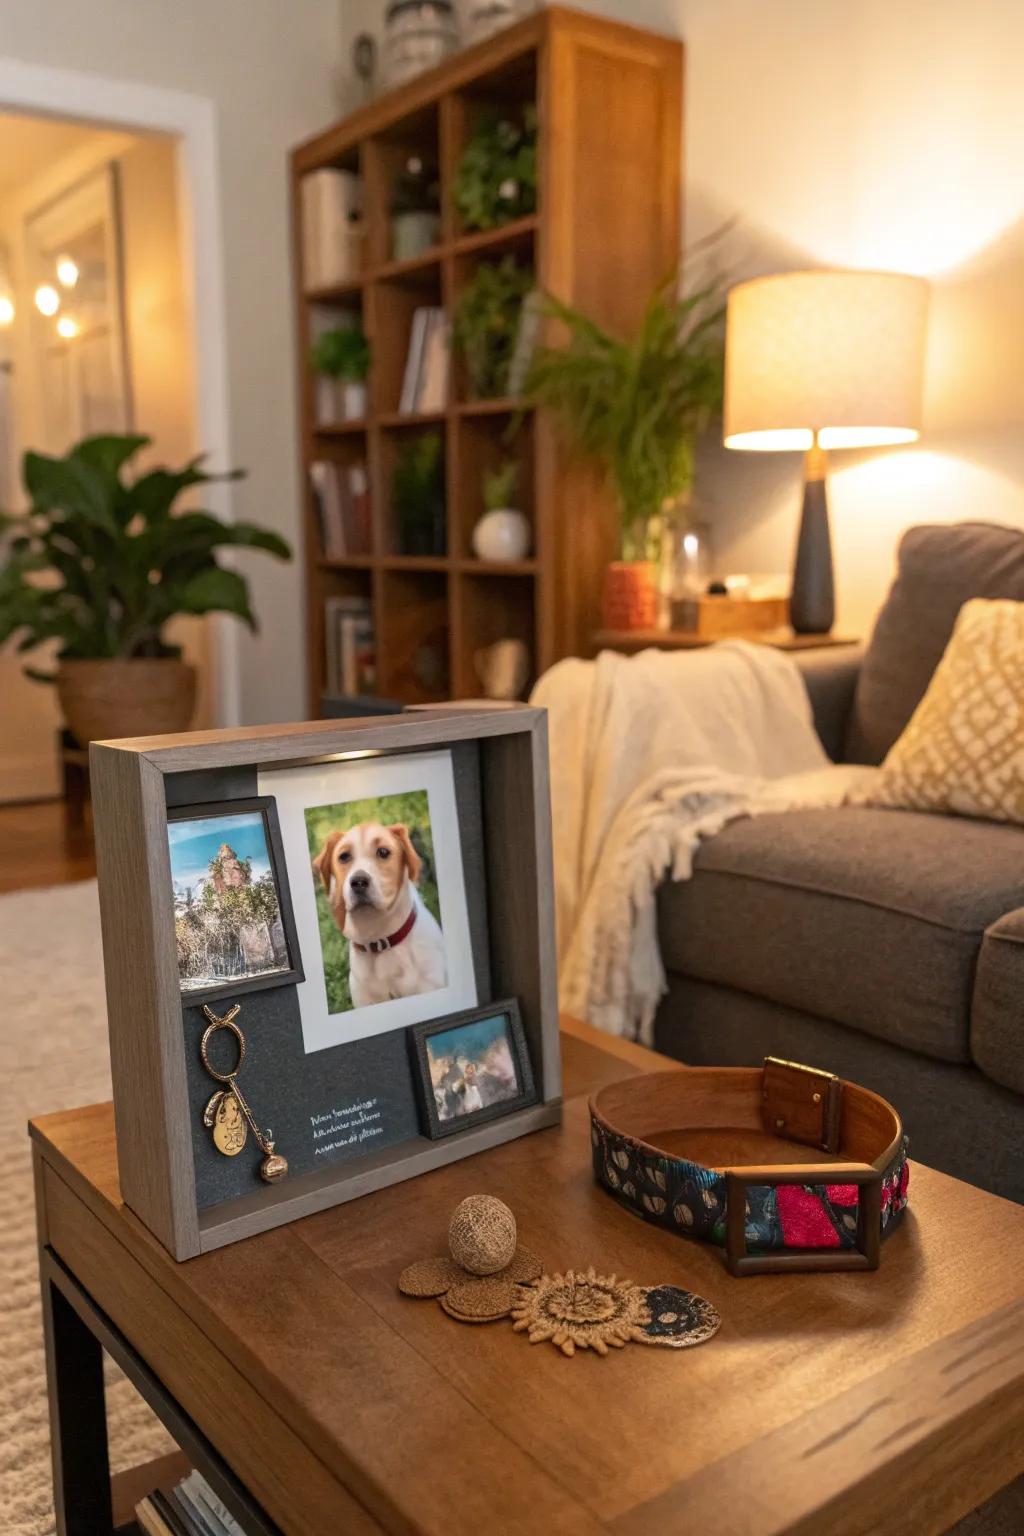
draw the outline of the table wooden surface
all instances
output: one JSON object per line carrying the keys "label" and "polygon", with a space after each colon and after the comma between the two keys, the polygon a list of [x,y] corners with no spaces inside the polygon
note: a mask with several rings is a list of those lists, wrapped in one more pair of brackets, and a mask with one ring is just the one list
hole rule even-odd
{"label": "table wooden surface", "polygon": [[[1024,1210],[914,1163],[909,1211],[883,1249],[879,1272],[733,1279],[718,1251],[644,1224],[618,1207],[592,1181],[586,1095],[602,1084],[666,1061],[564,1020],[565,1124],[183,1264],[176,1264],[121,1202],[110,1105],[60,1113],[34,1121],[42,1238],[112,1321],[287,1536],[387,1532],[649,1536],[687,1531],[742,1536],[940,1531],[1024,1471]],[[642,1347],[568,1360],[548,1344],[531,1346],[506,1323],[472,1326],[452,1322],[434,1302],[404,1299],[394,1284],[405,1264],[444,1250],[447,1219],[458,1200],[476,1190],[497,1194],[516,1211],[522,1239],[554,1270],[589,1265],[645,1283],[674,1282],[709,1297],[725,1319],[715,1340],[687,1352]]]}

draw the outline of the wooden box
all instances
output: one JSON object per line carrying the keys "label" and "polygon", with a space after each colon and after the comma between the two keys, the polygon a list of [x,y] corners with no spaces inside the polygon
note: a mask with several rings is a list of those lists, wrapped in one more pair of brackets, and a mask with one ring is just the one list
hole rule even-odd
{"label": "wooden box", "polygon": [[[543,711],[515,705],[498,711],[440,707],[386,717],[224,730],[92,744],[90,753],[120,1181],[124,1200],[176,1258],[184,1259],[391,1184],[553,1123],[561,1116],[546,716]],[[537,1101],[523,1109],[435,1141],[420,1135],[327,1166],[201,1209],[194,1152],[195,1117],[203,1112],[190,1081],[196,1070],[188,1052],[174,925],[175,906],[167,832],[168,810],[251,797],[257,772],[441,749],[472,754],[479,813],[472,838],[482,843],[480,906],[486,907],[486,992],[480,1002],[517,997],[537,1088]]]}
{"label": "wooden box", "polygon": [[711,641],[781,629],[789,624],[789,601],[782,597],[750,598],[734,598],[724,595],[713,595],[673,602],[671,628]]}

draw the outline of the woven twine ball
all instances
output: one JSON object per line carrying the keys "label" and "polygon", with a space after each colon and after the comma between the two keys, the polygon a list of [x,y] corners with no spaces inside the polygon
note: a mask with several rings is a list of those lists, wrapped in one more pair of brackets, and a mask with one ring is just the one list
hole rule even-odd
{"label": "woven twine ball", "polygon": [[454,1260],[473,1275],[491,1275],[503,1269],[511,1262],[516,1250],[517,1232],[515,1217],[507,1205],[495,1197],[480,1194],[466,1197],[456,1209],[449,1226],[449,1247]]}

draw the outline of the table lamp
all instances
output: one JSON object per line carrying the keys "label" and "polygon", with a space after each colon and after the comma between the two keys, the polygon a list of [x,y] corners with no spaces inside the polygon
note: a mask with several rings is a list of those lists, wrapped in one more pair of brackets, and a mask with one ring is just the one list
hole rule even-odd
{"label": "table lamp", "polygon": [[917,439],[919,431],[928,286],[923,279],[895,273],[828,270],[779,274],[740,283],[728,295],[724,419],[724,442],[728,449],[805,452],[803,509],[797,543],[791,601],[791,624],[796,633],[827,633],[834,623],[834,584],[826,489],[827,450],[905,444]]}

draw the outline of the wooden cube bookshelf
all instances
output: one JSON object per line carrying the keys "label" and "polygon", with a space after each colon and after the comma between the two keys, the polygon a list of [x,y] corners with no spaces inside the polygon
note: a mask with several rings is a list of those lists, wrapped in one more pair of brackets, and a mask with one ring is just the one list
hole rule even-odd
{"label": "wooden cube bookshelf", "polygon": [[[477,265],[511,254],[534,270],[538,287],[581,306],[601,322],[622,332],[634,326],[654,287],[671,273],[679,258],[682,45],[666,37],[556,6],[537,13],[368,105],[292,152],[292,177],[307,608],[309,709],[318,717],[326,678],[324,603],[331,596],[365,596],[371,603],[377,639],[377,690],[409,703],[480,696],[474,657],[479,648],[507,635],[525,640],[531,660],[529,683],[562,655],[592,653],[605,566],[618,552],[616,508],[593,472],[578,463],[544,414],[522,409],[519,400],[473,399],[456,356],[445,410],[422,416],[401,415],[399,405],[413,312],[420,305],[440,305],[451,315]],[[484,233],[461,228],[452,194],[457,164],[477,116],[489,107],[517,107],[532,102],[538,107],[538,212]],[[330,289],[303,291],[301,178],[325,166],[359,171],[365,195],[364,268],[355,278]],[[319,428],[309,358],[312,316],[316,310],[360,315],[373,352],[366,420]],[[444,454],[446,510],[443,545],[430,554],[405,554],[390,504],[395,456],[410,433],[440,433]],[[367,464],[373,512],[370,547],[335,559],[325,559],[307,470],[314,460]],[[404,262],[391,259],[389,206],[392,181],[412,152],[439,169],[442,209],[440,244],[423,256]],[[470,537],[483,508],[482,478],[509,454],[520,462],[519,504],[533,524],[530,556],[510,566],[476,559]],[[504,433],[517,418],[520,428],[509,444]]]}

